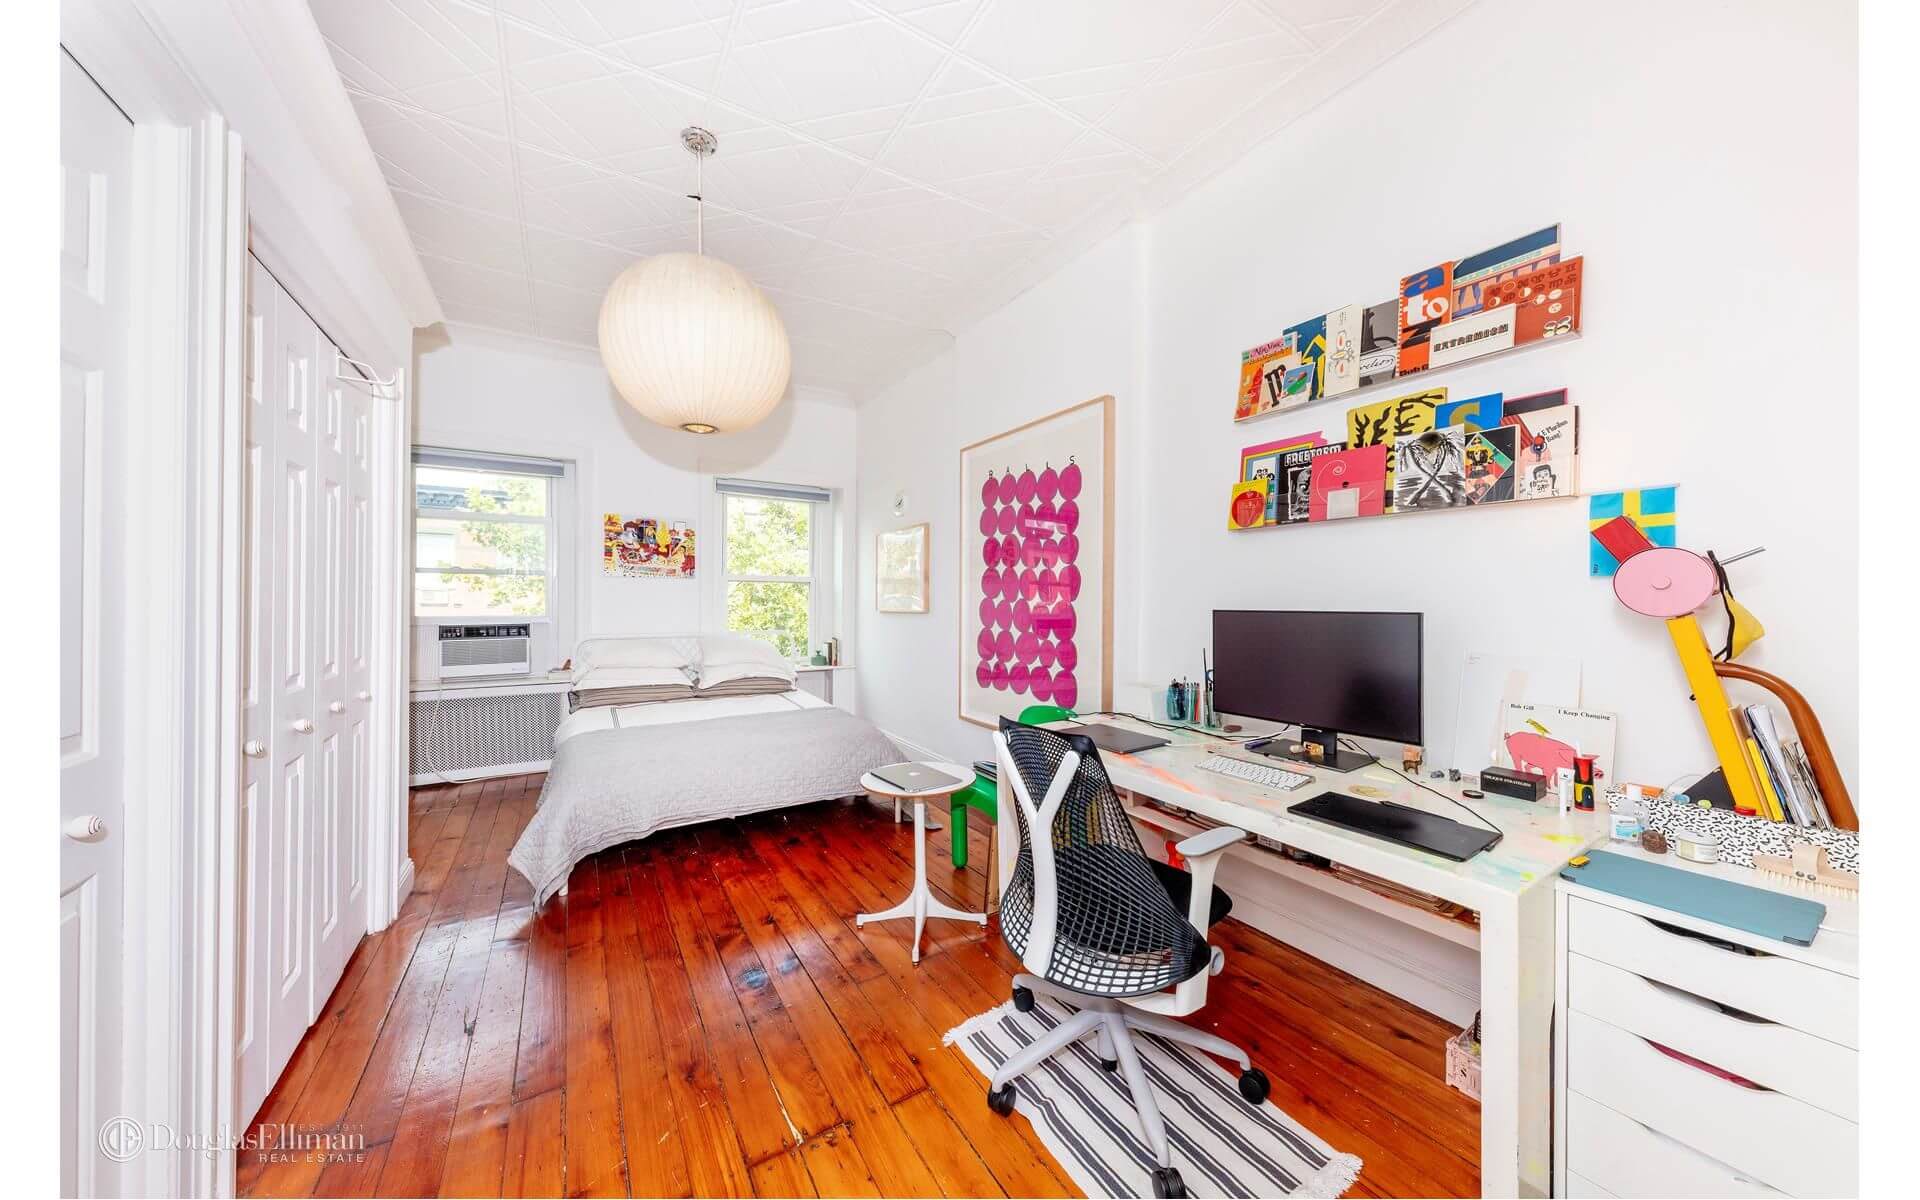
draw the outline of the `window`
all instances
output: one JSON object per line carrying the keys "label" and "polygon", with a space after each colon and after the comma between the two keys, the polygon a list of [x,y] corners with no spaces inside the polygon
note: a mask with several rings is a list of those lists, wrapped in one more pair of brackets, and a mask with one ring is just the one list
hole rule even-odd
{"label": "window", "polygon": [[819,563],[829,493],[821,489],[724,479],[717,482],[722,495],[722,564],[726,629],[766,640],[790,659],[805,660],[815,641],[816,609],[823,599]]}
{"label": "window", "polygon": [[556,483],[566,475],[565,463],[417,447],[414,453],[415,535],[415,619],[549,616],[555,600],[556,524]]}

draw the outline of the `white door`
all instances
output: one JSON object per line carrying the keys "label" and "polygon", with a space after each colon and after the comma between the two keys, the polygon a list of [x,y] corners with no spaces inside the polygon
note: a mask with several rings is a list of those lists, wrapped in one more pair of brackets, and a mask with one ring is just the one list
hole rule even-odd
{"label": "white door", "polygon": [[347,774],[343,888],[347,927],[347,956],[366,931],[368,922],[368,877],[372,784],[371,766],[373,723],[373,557],[379,548],[373,529],[374,398],[367,388],[355,386],[346,389],[350,454],[349,471],[347,640],[348,644],[346,689],[348,770]]}
{"label": "white door", "polygon": [[126,374],[132,126],[120,110],[63,51],[61,58],[61,596],[61,882],[60,886],[62,1194],[88,1196],[119,1192],[117,1167],[101,1149],[100,1129],[119,1109],[123,862],[122,699],[119,688],[101,685],[121,660],[122,628],[136,585],[122,570],[130,501],[124,489],[131,449],[115,438],[130,404]]}
{"label": "white door", "polygon": [[312,1017],[311,969],[314,928],[311,889],[314,876],[312,814],[320,784],[319,717],[324,708],[317,680],[319,590],[315,587],[320,504],[315,431],[320,417],[315,324],[282,289],[276,287],[272,368],[278,372],[279,410],[275,423],[270,526],[273,558],[270,790],[264,824],[267,852],[260,866],[266,903],[269,991],[263,1007],[269,1041],[268,1078],[278,1078]]}
{"label": "white door", "polygon": [[365,912],[348,904],[353,834],[351,722],[348,705],[349,660],[352,652],[350,535],[353,479],[349,391],[358,391],[335,379],[336,347],[316,330],[313,369],[317,383],[315,554],[315,682],[318,703],[310,852],[312,857],[315,947],[310,982],[309,1019],[317,1017],[365,929]]}
{"label": "white door", "polygon": [[265,889],[272,878],[264,855],[274,779],[273,730],[275,594],[274,515],[279,485],[275,446],[286,373],[276,368],[275,282],[257,261],[249,257],[245,360],[246,430],[243,552],[242,711],[243,763],[238,819],[239,863],[235,1003],[237,1113],[249,1122],[268,1093],[272,1080],[264,998],[271,993],[271,940]]}

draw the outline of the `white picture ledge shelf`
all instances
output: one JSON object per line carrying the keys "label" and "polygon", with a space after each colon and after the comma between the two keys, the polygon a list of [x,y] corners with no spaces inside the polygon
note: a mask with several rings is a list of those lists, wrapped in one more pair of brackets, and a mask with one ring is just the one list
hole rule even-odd
{"label": "white picture ledge shelf", "polygon": [[1366,385],[1332,396],[1317,396],[1307,403],[1285,408],[1270,408],[1260,412],[1234,418],[1235,425],[1247,425],[1285,414],[1302,412],[1329,401],[1351,402],[1357,397],[1393,392],[1417,392],[1429,386],[1425,381],[1465,368],[1477,366],[1576,341],[1583,337],[1583,332],[1570,332],[1473,357]]}

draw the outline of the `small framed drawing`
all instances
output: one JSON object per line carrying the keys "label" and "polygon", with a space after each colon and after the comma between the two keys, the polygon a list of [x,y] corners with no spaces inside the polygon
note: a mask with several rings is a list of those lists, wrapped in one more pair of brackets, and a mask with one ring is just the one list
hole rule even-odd
{"label": "small framed drawing", "polygon": [[900,529],[880,532],[877,537],[876,606],[879,612],[923,614],[929,612],[929,525],[925,522]]}

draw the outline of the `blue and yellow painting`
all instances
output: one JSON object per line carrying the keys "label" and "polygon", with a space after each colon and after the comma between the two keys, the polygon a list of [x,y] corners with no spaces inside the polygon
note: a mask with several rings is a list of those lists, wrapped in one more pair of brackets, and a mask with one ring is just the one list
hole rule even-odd
{"label": "blue and yellow painting", "polygon": [[1676,546],[1676,486],[1665,486],[1593,494],[1590,498],[1589,527],[1590,573],[1591,577],[1612,577],[1619,568],[1619,561],[1596,539],[1591,536],[1591,531],[1616,518],[1627,517],[1655,546],[1668,547]]}

